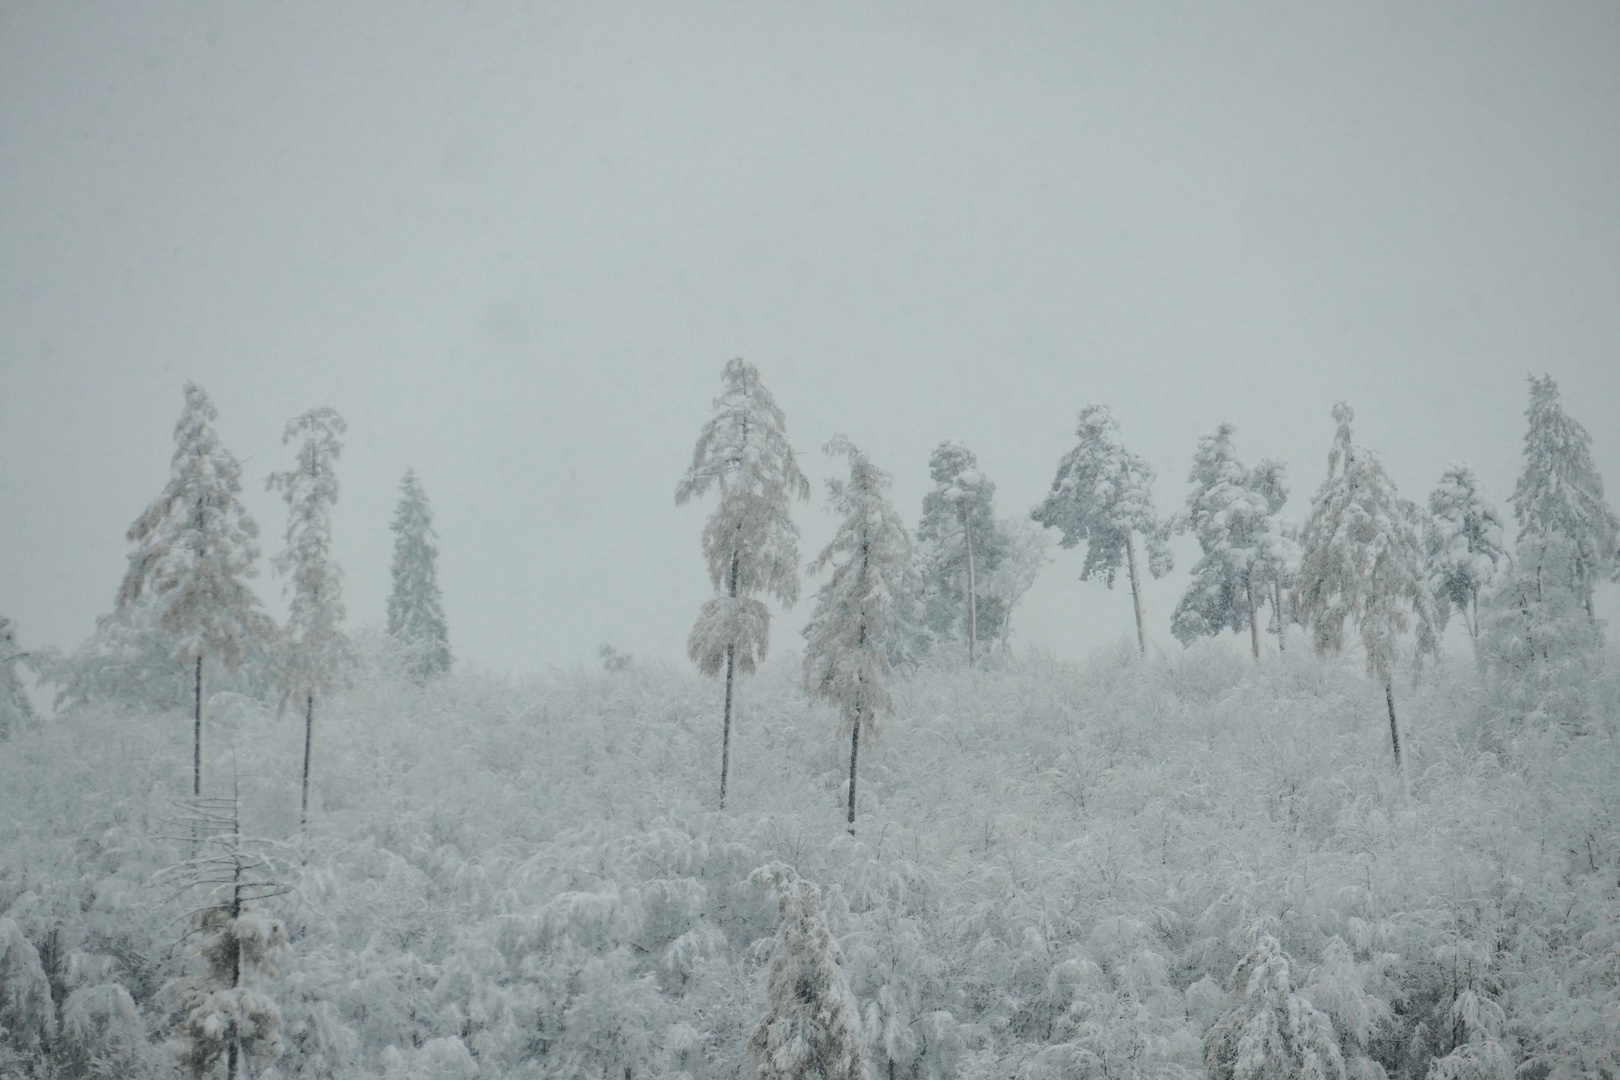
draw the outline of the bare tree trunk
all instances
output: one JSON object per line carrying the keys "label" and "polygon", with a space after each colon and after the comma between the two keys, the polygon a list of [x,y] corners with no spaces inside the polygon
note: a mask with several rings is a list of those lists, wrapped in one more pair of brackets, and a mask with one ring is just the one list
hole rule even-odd
{"label": "bare tree trunk", "polygon": [[194,797],[200,797],[201,747],[202,723],[202,703],[201,699],[203,658],[200,653],[195,661],[194,722]]}
{"label": "bare tree trunk", "polygon": [[1386,700],[1390,722],[1390,730],[1394,755],[1397,768],[1401,767],[1402,762],[1400,740],[1391,682],[1387,678],[1385,682]]}
{"label": "bare tree trunk", "polygon": [[1126,539],[1126,548],[1128,560],[1128,570],[1132,593],[1136,624],[1140,651],[1145,655],[1145,637],[1143,625],[1143,611],[1137,572],[1137,567],[1132,534],[1127,530]]}
{"label": "bare tree trunk", "polygon": [[1254,659],[1257,663],[1260,658],[1259,641],[1256,606],[1253,592],[1252,581],[1246,581],[1246,590],[1248,605],[1251,634],[1251,645]]}
{"label": "bare tree trunk", "polygon": [[968,608],[967,621],[969,657],[970,668],[976,662],[976,596],[974,555],[967,515],[964,507],[962,515],[967,562],[967,604]]}
{"label": "bare tree trunk", "polygon": [[848,831],[852,837],[855,833],[857,767],[860,729],[862,718],[861,710],[857,709],[852,730],[852,739],[849,780],[848,813]]}
{"label": "bare tree trunk", "polygon": [[1273,582],[1271,587],[1273,612],[1277,623],[1279,653],[1285,651],[1284,639],[1286,626],[1281,601],[1282,594],[1280,584]]}
{"label": "bare tree trunk", "polygon": [[[732,718],[734,678],[735,667],[734,644],[728,644],[726,648],[726,677],[723,716],[722,761],[719,806],[724,811],[729,767],[729,740]],[[739,554],[734,550],[731,557],[728,579],[728,596],[735,598],[739,572]]]}
{"label": "bare tree trunk", "polygon": [[313,716],[313,692],[308,692],[306,696],[306,727],[304,749],[300,826],[301,828],[307,823],[312,736]]}
{"label": "bare tree trunk", "polygon": [[732,714],[734,672],[734,644],[728,644],[726,648],[726,675],[723,720],[722,761],[719,807],[724,811],[729,767],[729,738]]}

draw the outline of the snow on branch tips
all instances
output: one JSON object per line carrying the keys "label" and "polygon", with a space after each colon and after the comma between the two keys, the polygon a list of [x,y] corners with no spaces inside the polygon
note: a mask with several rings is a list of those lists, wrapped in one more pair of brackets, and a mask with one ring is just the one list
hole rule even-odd
{"label": "snow on branch tips", "polygon": [[725,807],[735,675],[752,670],[768,651],[769,611],[753,595],[764,591],[790,607],[799,598],[798,531],[789,514],[791,501],[809,499],[809,483],[799,469],[785,433],[785,416],[763,385],[756,367],[737,357],[722,372],[723,388],[697,440],[691,464],[675,492],[677,506],[716,489],[720,501],[703,529],[702,543],[712,585],[721,594],[704,605],[688,641],[688,654],[704,674],[715,675],[725,669],[720,804]]}

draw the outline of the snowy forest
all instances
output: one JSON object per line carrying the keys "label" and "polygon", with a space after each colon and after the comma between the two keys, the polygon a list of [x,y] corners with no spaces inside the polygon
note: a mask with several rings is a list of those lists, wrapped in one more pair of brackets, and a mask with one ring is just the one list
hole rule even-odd
{"label": "snowy forest", "polygon": [[[822,496],[837,529],[823,551],[800,551],[797,522],[815,494],[758,368],[730,361],[686,469],[669,471],[675,501],[703,510],[690,565],[713,585],[686,640],[689,669],[641,661],[605,643],[599,667],[514,679],[457,668],[437,574],[438,541],[428,490],[411,470],[399,485],[385,626],[348,629],[331,531],[347,427],[335,410],[317,407],[286,423],[284,468],[256,479],[220,440],[209,395],[187,383],[168,478],[128,530],[128,565],[90,639],[65,652],[0,621],[0,1077],[271,1077],[925,1080],[1165,1077],[1443,1080],[1620,1076],[1620,671],[1591,598],[1620,572],[1620,523],[1605,501],[1588,434],[1548,376],[1530,376],[1521,471],[1502,505],[1468,464],[1452,463],[1427,494],[1401,494],[1343,401],[1321,410],[1325,469],[1245,456],[1261,432],[1188,432],[1188,462],[1152,464],[1129,449],[1130,419],[1087,404],[1041,504],[1007,508],[970,447],[943,441],[926,462],[876,462],[841,434],[823,446],[838,472]],[[1075,664],[1012,643],[1012,618],[1056,546],[1084,549],[1082,576],[1107,582],[1120,602],[1075,616],[1118,621],[1119,643]],[[286,523],[268,544],[240,498],[255,479],[286,502]],[[914,520],[891,501],[889,471],[926,469],[932,484]],[[1141,575],[1185,580],[1173,612],[1145,608]],[[802,643],[772,640],[773,607],[810,606]],[[288,615],[273,618],[255,590],[264,545]],[[1155,505],[1159,471],[1187,478],[1176,506]],[[1175,536],[1197,540],[1193,566],[1173,565]],[[1144,627],[1166,624],[1180,646],[1154,647]]]}

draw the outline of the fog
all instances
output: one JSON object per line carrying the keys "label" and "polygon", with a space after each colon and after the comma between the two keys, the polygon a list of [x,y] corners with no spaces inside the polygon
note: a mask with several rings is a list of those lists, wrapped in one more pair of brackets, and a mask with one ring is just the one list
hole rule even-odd
{"label": "fog", "polygon": [[[1612,486],[1620,483],[1620,362],[1620,7],[1593,4],[1099,5],[322,4],[82,6],[13,2],[0,9],[0,600],[26,646],[74,647],[109,608],[125,561],[124,530],[164,484],[185,380],[201,383],[218,404],[221,437],[243,461],[265,553],[279,549],[285,512],[262,478],[292,460],[279,438],[285,420],[317,404],[334,406],[350,424],[334,527],[352,624],[379,623],[389,584],[389,519],[404,469],[416,467],[437,511],[445,603],[457,657],[476,667],[520,673],[591,660],[599,642],[675,662],[709,586],[697,543],[706,508],[673,505],[673,491],[730,356],[758,365],[817,491],[799,513],[806,559],[831,534],[818,479],[839,469],[819,448],[841,431],[895,475],[895,502],[914,522],[938,441],[965,442],[997,485],[1000,514],[1026,513],[1045,493],[1084,403],[1109,403],[1129,446],[1156,466],[1159,510],[1178,507],[1198,435],[1231,420],[1242,455],[1289,462],[1297,520],[1324,474],[1335,399],[1354,402],[1359,440],[1379,450],[1406,496],[1422,500],[1451,459],[1469,460],[1504,504],[1518,473],[1528,372],[1553,374]],[[1065,551],[1047,568],[1014,618],[1015,642],[1075,657],[1131,630],[1129,590],[1076,581],[1082,555]],[[1149,637],[1172,647],[1167,621],[1195,548],[1183,538],[1177,571],[1147,589]],[[797,648],[804,603],[774,626],[776,651]],[[1599,590],[1600,615],[1620,616],[1612,584]],[[280,585],[265,573],[258,588],[274,607]]]}

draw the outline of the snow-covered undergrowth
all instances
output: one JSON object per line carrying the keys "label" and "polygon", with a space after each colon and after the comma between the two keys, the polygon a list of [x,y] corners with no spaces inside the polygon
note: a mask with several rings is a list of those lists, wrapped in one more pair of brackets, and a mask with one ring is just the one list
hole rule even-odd
{"label": "snow-covered undergrowth", "polygon": [[[1206,1032],[1243,1020],[1231,992],[1237,963],[1270,938],[1264,971],[1287,970],[1298,993],[1328,1014],[1349,1075],[1614,1076],[1620,1062],[1620,690],[1612,657],[1554,727],[1510,723],[1471,663],[1451,662],[1401,693],[1411,793],[1392,767],[1383,697],[1354,660],[1320,661],[1298,646],[1257,666],[1227,640],[1140,658],[1125,644],[1077,668],[1029,655],[981,672],[925,670],[896,681],[896,711],[863,759],[857,836],[843,828],[847,749],[832,713],[806,703],[792,662],[776,662],[741,684],[728,810],[717,814],[719,691],[714,681],[654,666],[513,683],[471,674],[420,688],[377,667],[317,713],[310,829],[297,835],[302,723],[228,694],[209,702],[204,780],[211,794],[239,792],[246,831],[286,842],[283,875],[296,892],[265,902],[292,940],[263,991],[281,1005],[283,1056],[259,1077],[742,1077],[748,1031],[761,1015],[777,906],[747,876],[774,859],[819,885],[862,1016],[873,1078],[1204,1076]],[[178,1020],[174,981],[195,965],[181,940],[198,894],[177,897],[155,874],[185,857],[184,844],[164,837],[190,784],[190,716],[83,707],[0,745],[0,1075],[146,1075],[173,1075],[165,1040]]]}

